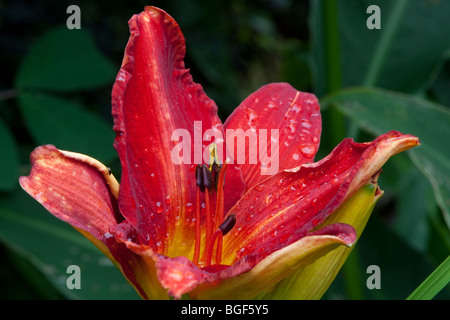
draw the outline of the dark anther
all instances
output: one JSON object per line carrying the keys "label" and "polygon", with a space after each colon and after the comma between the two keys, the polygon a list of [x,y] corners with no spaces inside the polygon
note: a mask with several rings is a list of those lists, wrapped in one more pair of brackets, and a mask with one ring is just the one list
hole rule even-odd
{"label": "dark anther", "polygon": [[210,191],[213,185],[213,179],[211,173],[208,168],[207,165],[197,165],[195,172],[196,178],[196,184],[200,189],[203,193],[204,192],[206,187]]}
{"label": "dark anther", "polygon": [[227,234],[234,226],[236,222],[236,218],[234,214],[230,214],[220,226],[219,229],[221,229],[222,233],[223,236]]}
{"label": "dark anther", "polygon": [[219,173],[221,169],[221,166],[218,164],[214,162],[211,167],[211,172],[213,180],[213,184],[216,191],[217,190],[219,177]]}
{"label": "dark anther", "polygon": [[110,176],[112,173],[112,172],[111,168],[107,167],[108,173]]}

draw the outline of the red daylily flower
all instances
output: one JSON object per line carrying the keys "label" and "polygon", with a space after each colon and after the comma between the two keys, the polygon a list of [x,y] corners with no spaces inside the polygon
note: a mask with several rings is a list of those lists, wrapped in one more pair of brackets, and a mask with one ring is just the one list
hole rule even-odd
{"label": "red daylily flower", "polygon": [[[114,128],[117,134],[114,144],[122,165],[120,185],[104,165],[88,156],[59,150],[49,145],[36,148],[31,155],[32,170],[29,176],[20,178],[20,185],[54,215],[72,225],[104,252],[124,274],[143,298],[180,298],[187,293],[192,298],[251,298],[267,290],[299,269],[338,247],[352,245],[358,236],[351,225],[337,222],[323,226],[325,221],[366,185],[371,184],[382,166],[391,156],[420,144],[416,137],[391,131],[368,143],[358,143],[346,138],[323,160],[313,163],[320,139],[321,121],[318,101],[314,95],[297,91],[288,84],[278,83],[266,85],[245,99],[223,125],[219,118],[215,103],[209,99],[184,66],[185,42],[177,23],[162,10],[147,6],[144,12],[132,17],[129,23],[131,35],[112,93]],[[209,141],[197,144],[196,129],[204,139],[211,131],[226,136],[227,130],[262,130],[278,129],[278,171],[270,176],[262,174],[261,168],[268,164],[260,160],[252,164],[238,164],[228,159],[226,163],[178,164],[173,161],[172,152],[177,143],[171,134],[180,128],[190,133],[192,149],[191,159],[196,158],[195,151],[209,150]],[[216,139],[214,152],[225,150],[227,141]],[[229,153],[237,158],[239,152],[237,144]],[[255,150],[245,150],[247,161]],[[274,143],[269,136],[267,150]]]}

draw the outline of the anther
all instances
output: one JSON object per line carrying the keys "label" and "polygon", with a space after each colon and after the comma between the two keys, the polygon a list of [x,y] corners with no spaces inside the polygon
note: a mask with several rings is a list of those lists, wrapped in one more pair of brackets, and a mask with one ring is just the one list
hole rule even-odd
{"label": "anther", "polygon": [[221,170],[221,165],[214,162],[211,167],[210,170],[212,175],[214,188],[216,191],[218,187],[219,175],[219,174]]}
{"label": "anther", "polygon": [[200,189],[203,192],[205,192],[205,188],[209,190],[211,190],[211,189],[213,185],[213,179],[211,173],[208,169],[206,165],[197,165],[195,172],[196,178],[196,184]]}
{"label": "anther", "polygon": [[231,215],[227,216],[223,223],[219,226],[219,228],[222,232],[222,234],[223,236],[227,234],[230,230],[231,231],[234,226],[236,222],[236,216],[233,214],[229,214]]}

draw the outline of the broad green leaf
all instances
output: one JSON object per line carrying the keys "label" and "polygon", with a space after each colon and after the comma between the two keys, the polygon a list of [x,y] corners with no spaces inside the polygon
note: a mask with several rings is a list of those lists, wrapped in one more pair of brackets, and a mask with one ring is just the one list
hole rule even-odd
{"label": "broad green leaf", "polygon": [[5,123],[4,123],[0,117],[0,191],[7,191],[13,189],[17,185],[18,171],[19,164],[16,144],[13,137]]}
{"label": "broad green leaf", "polygon": [[[416,92],[424,87],[444,54],[450,47],[450,1],[380,0],[371,0],[355,1],[337,0],[338,28],[338,39],[329,39],[324,34],[327,22],[323,8],[331,1],[314,1],[311,12],[312,48],[315,76],[316,93],[321,96],[331,91],[326,87],[332,65],[327,64],[327,56],[339,54],[342,71],[342,87],[363,85],[382,87],[388,89],[406,92]],[[368,29],[366,23],[371,14],[366,12],[369,5],[377,5],[380,9],[381,29]],[[330,42],[337,40],[339,52],[327,50]]]}
{"label": "broad green leaf", "polygon": [[448,107],[450,107],[450,50],[442,63],[442,66],[437,74],[436,78],[434,79],[434,83],[430,86],[430,90],[433,97],[439,103]]}
{"label": "broad green leaf", "polygon": [[97,49],[93,40],[89,33],[84,30],[70,30],[65,27],[61,27],[53,29],[45,34],[35,43],[22,63],[17,74],[16,82],[16,86],[22,88],[35,88],[62,91],[73,91],[105,85],[112,84],[115,75],[116,69],[112,63]]}
{"label": "broad green leaf", "polygon": [[439,267],[434,270],[432,274],[409,296],[408,296],[407,300],[430,300],[446,286],[450,283],[450,255]]}
{"label": "broad green leaf", "polygon": [[[433,264],[422,254],[413,249],[393,232],[389,226],[382,220],[379,214],[380,210],[377,205],[357,245],[357,258],[355,267],[359,272],[357,281],[351,281],[351,284],[357,287],[350,290],[363,293],[361,299],[374,300],[392,300],[405,299],[435,268]],[[354,274],[340,273],[328,290],[325,298],[330,299],[349,299],[353,297],[348,296],[348,277],[354,277]],[[367,286],[367,282],[372,284],[376,282],[375,277],[369,278],[376,273],[367,269],[372,265],[379,267],[379,279],[380,289],[373,288],[371,289]],[[444,290],[441,294],[441,299],[448,299],[450,291]],[[355,258],[352,253],[346,263]]]}
{"label": "broad green leaf", "polygon": [[38,144],[52,144],[61,149],[76,152],[83,153],[95,158],[102,162],[107,163],[116,156],[113,146],[114,134],[111,126],[107,124],[104,120],[96,115],[89,112],[80,105],[76,103],[49,95],[34,93],[21,93],[19,96],[20,107],[25,119],[27,125],[33,137]]}
{"label": "broad green leaf", "polygon": [[[24,256],[40,270],[58,290],[68,298],[77,299],[134,299],[139,298],[132,287],[128,284],[119,270],[92,244],[80,234],[68,225],[56,219],[22,190],[18,190],[11,196],[0,198],[0,240],[13,250]],[[81,289],[68,289],[66,283],[67,279],[72,273],[66,270],[71,265],[76,265],[80,267]]]}
{"label": "broad green leaf", "polygon": [[359,88],[344,90],[322,101],[326,104],[334,104],[361,127],[376,135],[392,130],[400,131],[418,136],[422,145],[408,152],[414,163],[418,166],[431,182],[438,204],[444,213],[444,219],[450,228],[450,150],[448,146],[448,137],[450,137],[450,111],[444,107],[416,97],[377,89]]}

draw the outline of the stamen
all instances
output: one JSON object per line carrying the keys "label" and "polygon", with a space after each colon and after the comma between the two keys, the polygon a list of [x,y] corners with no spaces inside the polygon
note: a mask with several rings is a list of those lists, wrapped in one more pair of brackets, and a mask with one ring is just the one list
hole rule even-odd
{"label": "stamen", "polygon": [[216,254],[216,264],[220,264],[221,260],[222,248],[222,243],[221,239],[233,228],[236,222],[236,218],[234,214],[230,214],[214,233],[210,241],[207,248],[205,262],[205,266],[209,266],[211,263],[212,255],[216,238],[219,237],[218,246]]}
{"label": "stamen", "polygon": [[211,189],[213,185],[213,179],[211,173],[208,169],[206,165],[197,165],[195,172],[196,178],[196,184],[200,189],[201,192],[205,192],[205,188],[211,190]]}
{"label": "stamen", "polygon": [[217,181],[217,195],[215,216],[215,229],[219,228],[223,221],[224,213],[224,182],[227,166],[225,162],[220,170]]}
{"label": "stamen", "polygon": [[230,214],[225,220],[219,227],[219,228],[221,231],[223,236],[230,232],[234,226],[236,222],[236,217],[234,214]]}
{"label": "stamen", "polygon": [[196,206],[195,227],[195,244],[193,261],[197,266],[200,252],[201,240],[200,217],[200,189],[201,188],[197,187],[196,194]]}
{"label": "stamen", "polygon": [[[205,251],[203,252],[204,262],[204,267],[210,266],[216,240],[217,238],[216,259],[216,264],[220,264],[222,256],[223,236],[233,228],[236,219],[234,215],[229,216],[223,222],[224,212],[224,185],[226,169],[226,163],[220,164],[215,143],[212,143],[209,147],[210,155],[209,166],[205,164],[197,166],[195,171],[197,188],[196,201],[195,234],[195,241],[193,262],[199,266],[199,262],[201,247],[201,228],[200,205],[200,192],[204,192],[205,206],[206,233],[205,240]],[[210,205],[210,193],[214,187],[216,191],[216,207],[213,214]]]}
{"label": "stamen", "polygon": [[217,241],[216,258],[216,264],[221,264],[222,256],[223,237],[223,232],[222,234],[220,234]]}
{"label": "stamen", "polygon": [[210,209],[209,192],[210,191],[206,190],[205,195],[205,199],[206,219],[206,244],[208,244],[211,238],[213,230],[212,219],[211,211]]}
{"label": "stamen", "polygon": [[206,267],[210,266],[211,264],[211,262],[212,254],[216,238],[220,235],[222,234],[222,233],[221,229],[217,229],[214,233],[210,241],[209,243],[208,241],[208,246],[206,251],[205,266]]}

